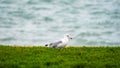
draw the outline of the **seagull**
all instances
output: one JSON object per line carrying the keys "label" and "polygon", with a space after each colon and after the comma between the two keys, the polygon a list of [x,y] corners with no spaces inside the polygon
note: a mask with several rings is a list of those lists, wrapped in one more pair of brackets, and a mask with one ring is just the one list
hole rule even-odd
{"label": "seagull", "polygon": [[72,36],[71,38],[69,34],[65,34],[64,36],[65,37],[57,41],[49,43],[50,44],[45,44],[45,46],[55,48],[62,48],[66,47],[68,43],[72,38]]}

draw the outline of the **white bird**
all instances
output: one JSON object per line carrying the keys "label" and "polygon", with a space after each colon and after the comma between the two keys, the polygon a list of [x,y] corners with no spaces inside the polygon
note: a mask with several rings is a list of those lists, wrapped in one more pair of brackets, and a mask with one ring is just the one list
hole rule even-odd
{"label": "white bird", "polygon": [[70,40],[71,39],[73,38],[69,36],[71,35],[67,34],[63,36],[65,37],[55,42],[52,42],[48,44],[45,44],[45,46],[56,48],[61,48],[66,47],[68,43]]}

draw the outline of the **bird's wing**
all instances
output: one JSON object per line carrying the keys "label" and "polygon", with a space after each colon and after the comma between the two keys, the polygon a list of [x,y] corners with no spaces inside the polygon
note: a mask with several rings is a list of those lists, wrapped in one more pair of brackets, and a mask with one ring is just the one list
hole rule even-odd
{"label": "bird's wing", "polygon": [[61,40],[56,42],[50,43],[50,46],[54,48],[55,48],[60,44],[63,42]]}

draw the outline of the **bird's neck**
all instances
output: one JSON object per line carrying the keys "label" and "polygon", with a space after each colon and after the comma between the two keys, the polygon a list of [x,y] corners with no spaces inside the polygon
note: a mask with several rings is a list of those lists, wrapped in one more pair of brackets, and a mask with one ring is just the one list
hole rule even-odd
{"label": "bird's neck", "polygon": [[67,42],[70,40],[66,37],[65,36],[63,40]]}

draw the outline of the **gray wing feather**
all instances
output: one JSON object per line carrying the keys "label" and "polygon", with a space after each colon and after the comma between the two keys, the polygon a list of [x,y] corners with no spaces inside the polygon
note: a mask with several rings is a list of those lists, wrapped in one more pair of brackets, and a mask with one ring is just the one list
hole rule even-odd
{"label": "gray wing feather", "polygon": [[50,43],[50,47],[51,45],[54,49],[55,48],[61,43],[62,43],[62,41],[58,41],[56,42]]}

